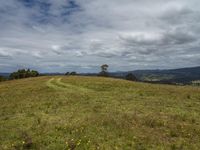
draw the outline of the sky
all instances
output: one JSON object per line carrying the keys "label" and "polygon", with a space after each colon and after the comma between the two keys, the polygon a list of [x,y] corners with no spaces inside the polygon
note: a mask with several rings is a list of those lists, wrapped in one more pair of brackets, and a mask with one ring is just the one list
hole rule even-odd
{"label": "sky", "polygon": [[29,68],[37,70],[41,72],[65,72],[69,71],[86,72],[100,72],[100,64],[109,64],[109,71],[127,71],[141,69],[165,69],[200,66],[200,0],[0,0],[0,72],[11,72],[21,68]]}

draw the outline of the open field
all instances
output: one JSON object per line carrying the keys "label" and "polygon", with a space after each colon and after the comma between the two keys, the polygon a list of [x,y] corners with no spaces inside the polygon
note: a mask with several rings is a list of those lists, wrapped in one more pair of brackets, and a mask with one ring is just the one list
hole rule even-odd
{"label": "open field", "polygon": [[94,77],[75,77],[54,76],[52,77],[41,77],[10,81],[0,83],[0,150],[28,149],[51,150],[78,149],[76,150],[91,149],[103,149],[107,150],[111,149],[140,150],[149,149],[156,150],[181,149],[200,150],[200,87],[159,85],[132,82],[117,79]]}

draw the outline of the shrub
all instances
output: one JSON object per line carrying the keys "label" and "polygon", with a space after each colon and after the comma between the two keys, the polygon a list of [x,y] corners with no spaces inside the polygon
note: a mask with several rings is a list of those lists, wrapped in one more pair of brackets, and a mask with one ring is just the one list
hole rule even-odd
{"label": "shrub", "polygon": [[129,73],[125,76],[126,80],[134,81],[138,81],[137,80],[136,76],[131,73]]}

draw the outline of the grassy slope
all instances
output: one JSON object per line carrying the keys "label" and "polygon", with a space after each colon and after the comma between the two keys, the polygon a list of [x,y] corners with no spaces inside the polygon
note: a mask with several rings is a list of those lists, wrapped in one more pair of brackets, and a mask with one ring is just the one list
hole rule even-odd
{"label": "grassy slope", "polygon": [[141,83],[137,83],[114,79],[91,77],[40,77],[38,78],[33,78],[0,83],[0,149],[21,149],[26,148],[46,150],[47,149],[58,150],[71,148],[80,149],[131,149],[200,149],[200,88],[187,86],[185,87],[162,85],[154,85]]}

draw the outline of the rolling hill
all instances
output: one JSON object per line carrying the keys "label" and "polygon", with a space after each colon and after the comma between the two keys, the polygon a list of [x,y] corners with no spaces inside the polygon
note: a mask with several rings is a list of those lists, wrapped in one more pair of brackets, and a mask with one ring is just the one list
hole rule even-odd
{"label": "rolling hill", "polygon": [[17,149],[43,149],[47,150],[74,149],[78,150],[97,149],[124,149],[128,150],[161,149],[185,149],[200,150],[200,88],[189,86],[177,86],[131,82],[118,79],[94,77],[68,76],[45,76],[40,77],[9,81],[0,83],[0,149],[4,150]]}
{"label": "rolling hill", "polygon": [[117,72],[111,74],[114,75],[112,76],[123,77],[127,74],[131,72],[132,73],[137,76],[137,78],[141,81],[145,81],[155,83],[160,83],[177,84],[175,83],[189,84],[193,81],[198,80],[200,80],[200,67],[192,67],[190,68],[182,68],[176,69],[158,70],[138,70],[126,72]]}

